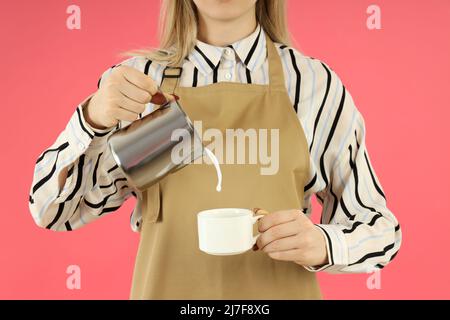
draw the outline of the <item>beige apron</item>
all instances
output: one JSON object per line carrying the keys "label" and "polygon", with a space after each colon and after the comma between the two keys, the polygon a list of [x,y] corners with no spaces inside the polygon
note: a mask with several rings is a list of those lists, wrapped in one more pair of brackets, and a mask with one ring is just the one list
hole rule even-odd
{"label": "beige apron", "polygon": [[306,139],[301,125],[286,91],[280,58],[272,41],[266,35],[269,66],[269,85],[247,84],[222,82],[199,87],[178,87],[177,77],[165,77],[161,89],[165,92],[174,91],[180,98],[180,103],[192,121],[201,120],[203,129],[218,128],[225,138],[225,129],[275,129],[279,129],[279,172],[274,175],[261,175],[259,159],[257,164],[222,164],[223,182],[221,193],[216,191],[217,179],[215,169],[210,163],[192,164],[172,174],[143,192],[142,209],[143,222],[140,234],[140,242],[136,260],[130,299],[320,299],[321,295],[315,275],[294,262],[276,261],[261,251],[249,251],[243,254],[230,256],[207,255],[198,249],[197,214],[201,210],[225,207],[252,208],[257,207],[272,211],[287,209],[302,208],[303,192],[309,170],[309,156]]}

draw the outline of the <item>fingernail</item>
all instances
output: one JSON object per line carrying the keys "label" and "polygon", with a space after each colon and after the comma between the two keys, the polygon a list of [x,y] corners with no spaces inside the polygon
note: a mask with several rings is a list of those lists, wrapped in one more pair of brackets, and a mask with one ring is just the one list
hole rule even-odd
{"label": "fingernail", "polygon": [[161,105],[168,101],[167,100],[165,96],[160,92],[156,92],[152,97],[151,102],[155,104],[160,105]]}

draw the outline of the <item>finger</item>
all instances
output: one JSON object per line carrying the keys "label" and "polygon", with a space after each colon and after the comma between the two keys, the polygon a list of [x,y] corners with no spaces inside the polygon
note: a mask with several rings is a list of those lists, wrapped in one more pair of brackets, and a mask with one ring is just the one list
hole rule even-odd
{"label": "finger", "polygon": [[134,113],[138,113],[136,114],[142,113],[145,111],[146,105],[142,103],[139,103],[135,101],[124,95],[119,99],[118,105],[122,108],[126,109]]}
{"label": "finger", "polygon": [[298,210],[293,209],[295,210],[284,210],[271,213],[267,215],[266,215],[259,220],[258,227],[260,232],[264,232],[273,226],[288,222],[297,219],[301,212],[302,211]]}
{"label": "finger", "polygon": [[122,81],[121,81],[118,87],[121,94],[126,96],[131,99],[139,103],[145,104],[149,102],[151,102],[150,101],[152,97],[150,93],[140,88],[125,80],[124,80]]}
{"label": "finger", "polygon": [[255,215],[266,215],[271,213],[266,210],[261,208],[253,208],[252,210]]}
{"label": "finger", "polygon": [[173,94],[163,93],[167,100],[171,101],[175,101],[179,100],[179,97],[176,95],[172,93]]}
{"label": "finger", "polygon": [[267,253],[279,251],[284,251],[298,249],[298,238],[296,235],[292,236],[291,236],[275,240],[265,246],[262,250]]}
{"label": "finger", "polygon": [[293,249],[291,250],[281,251],[277,251],[268,253],[269,257],[271,257],[273,259],[283,261],[297,261],[299,256],[301,256],[302,253],[300,249]]}
{"label": "finger", "polygon": [[116,119],[118,120],[122,120],[131,122],[136,120],[138,118],[138,114],[137,114],[126,109],[122,108],[118,106],[116,110],[115,111]]}
{"label": "finger", "polygon": [[297,220],[294,220],[289,222],[274,226],[259,235],[257,242],[258,247],[262,249],[274,241],[283,238],[291,236],[296,235],[300,232],[300,225]]}
{"label": "finger", "polygon": [[127,81],[143,90],[144,90],[148,92],[152,95],[156,93],[158,88],[157,89],[157,85],[153,79],[144,73],[134,68],[130,67],[129,66],[123,74],[124,77]]}

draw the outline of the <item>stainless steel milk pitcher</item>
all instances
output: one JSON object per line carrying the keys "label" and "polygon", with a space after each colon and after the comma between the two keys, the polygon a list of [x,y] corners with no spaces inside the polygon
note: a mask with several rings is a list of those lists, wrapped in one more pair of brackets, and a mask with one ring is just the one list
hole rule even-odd
{"label": "stainless steel milk pitcher", "polygon": [[[117,164],[122,170],[131,186],[139,191],[143,191],[163,178],[170,173],[180,169],[203,155],[203,146],[201,138],[194,128],[193,124],[180,105],[178,101],[167,101],[158,109],[110,135],[107,140],[108,145]],[[188,150],[181,159],[178,153],[174,158],[172,152],[175,146],[179,148],[181,143],[184,150]],[[175,139],[173,133],[176,132]]]}

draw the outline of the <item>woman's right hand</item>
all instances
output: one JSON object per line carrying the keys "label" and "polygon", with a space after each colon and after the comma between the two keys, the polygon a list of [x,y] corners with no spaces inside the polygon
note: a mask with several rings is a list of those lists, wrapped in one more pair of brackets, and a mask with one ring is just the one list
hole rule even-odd
{"label": "woman's right hand", "polygon": [[111,73],[104,81],[100,88],[91,98],[83,110],[83,114],[86,120],[93,128],[102,129],[106,129],[114,127],[121,120],[132,122],[137,119],[139,114],[144,112],[146,103],[162,104],[168,100],[172,101],[175,99],[172,95],[160,92],[156,83],[152,78],[132,67],[121,65],[114,68]]}

